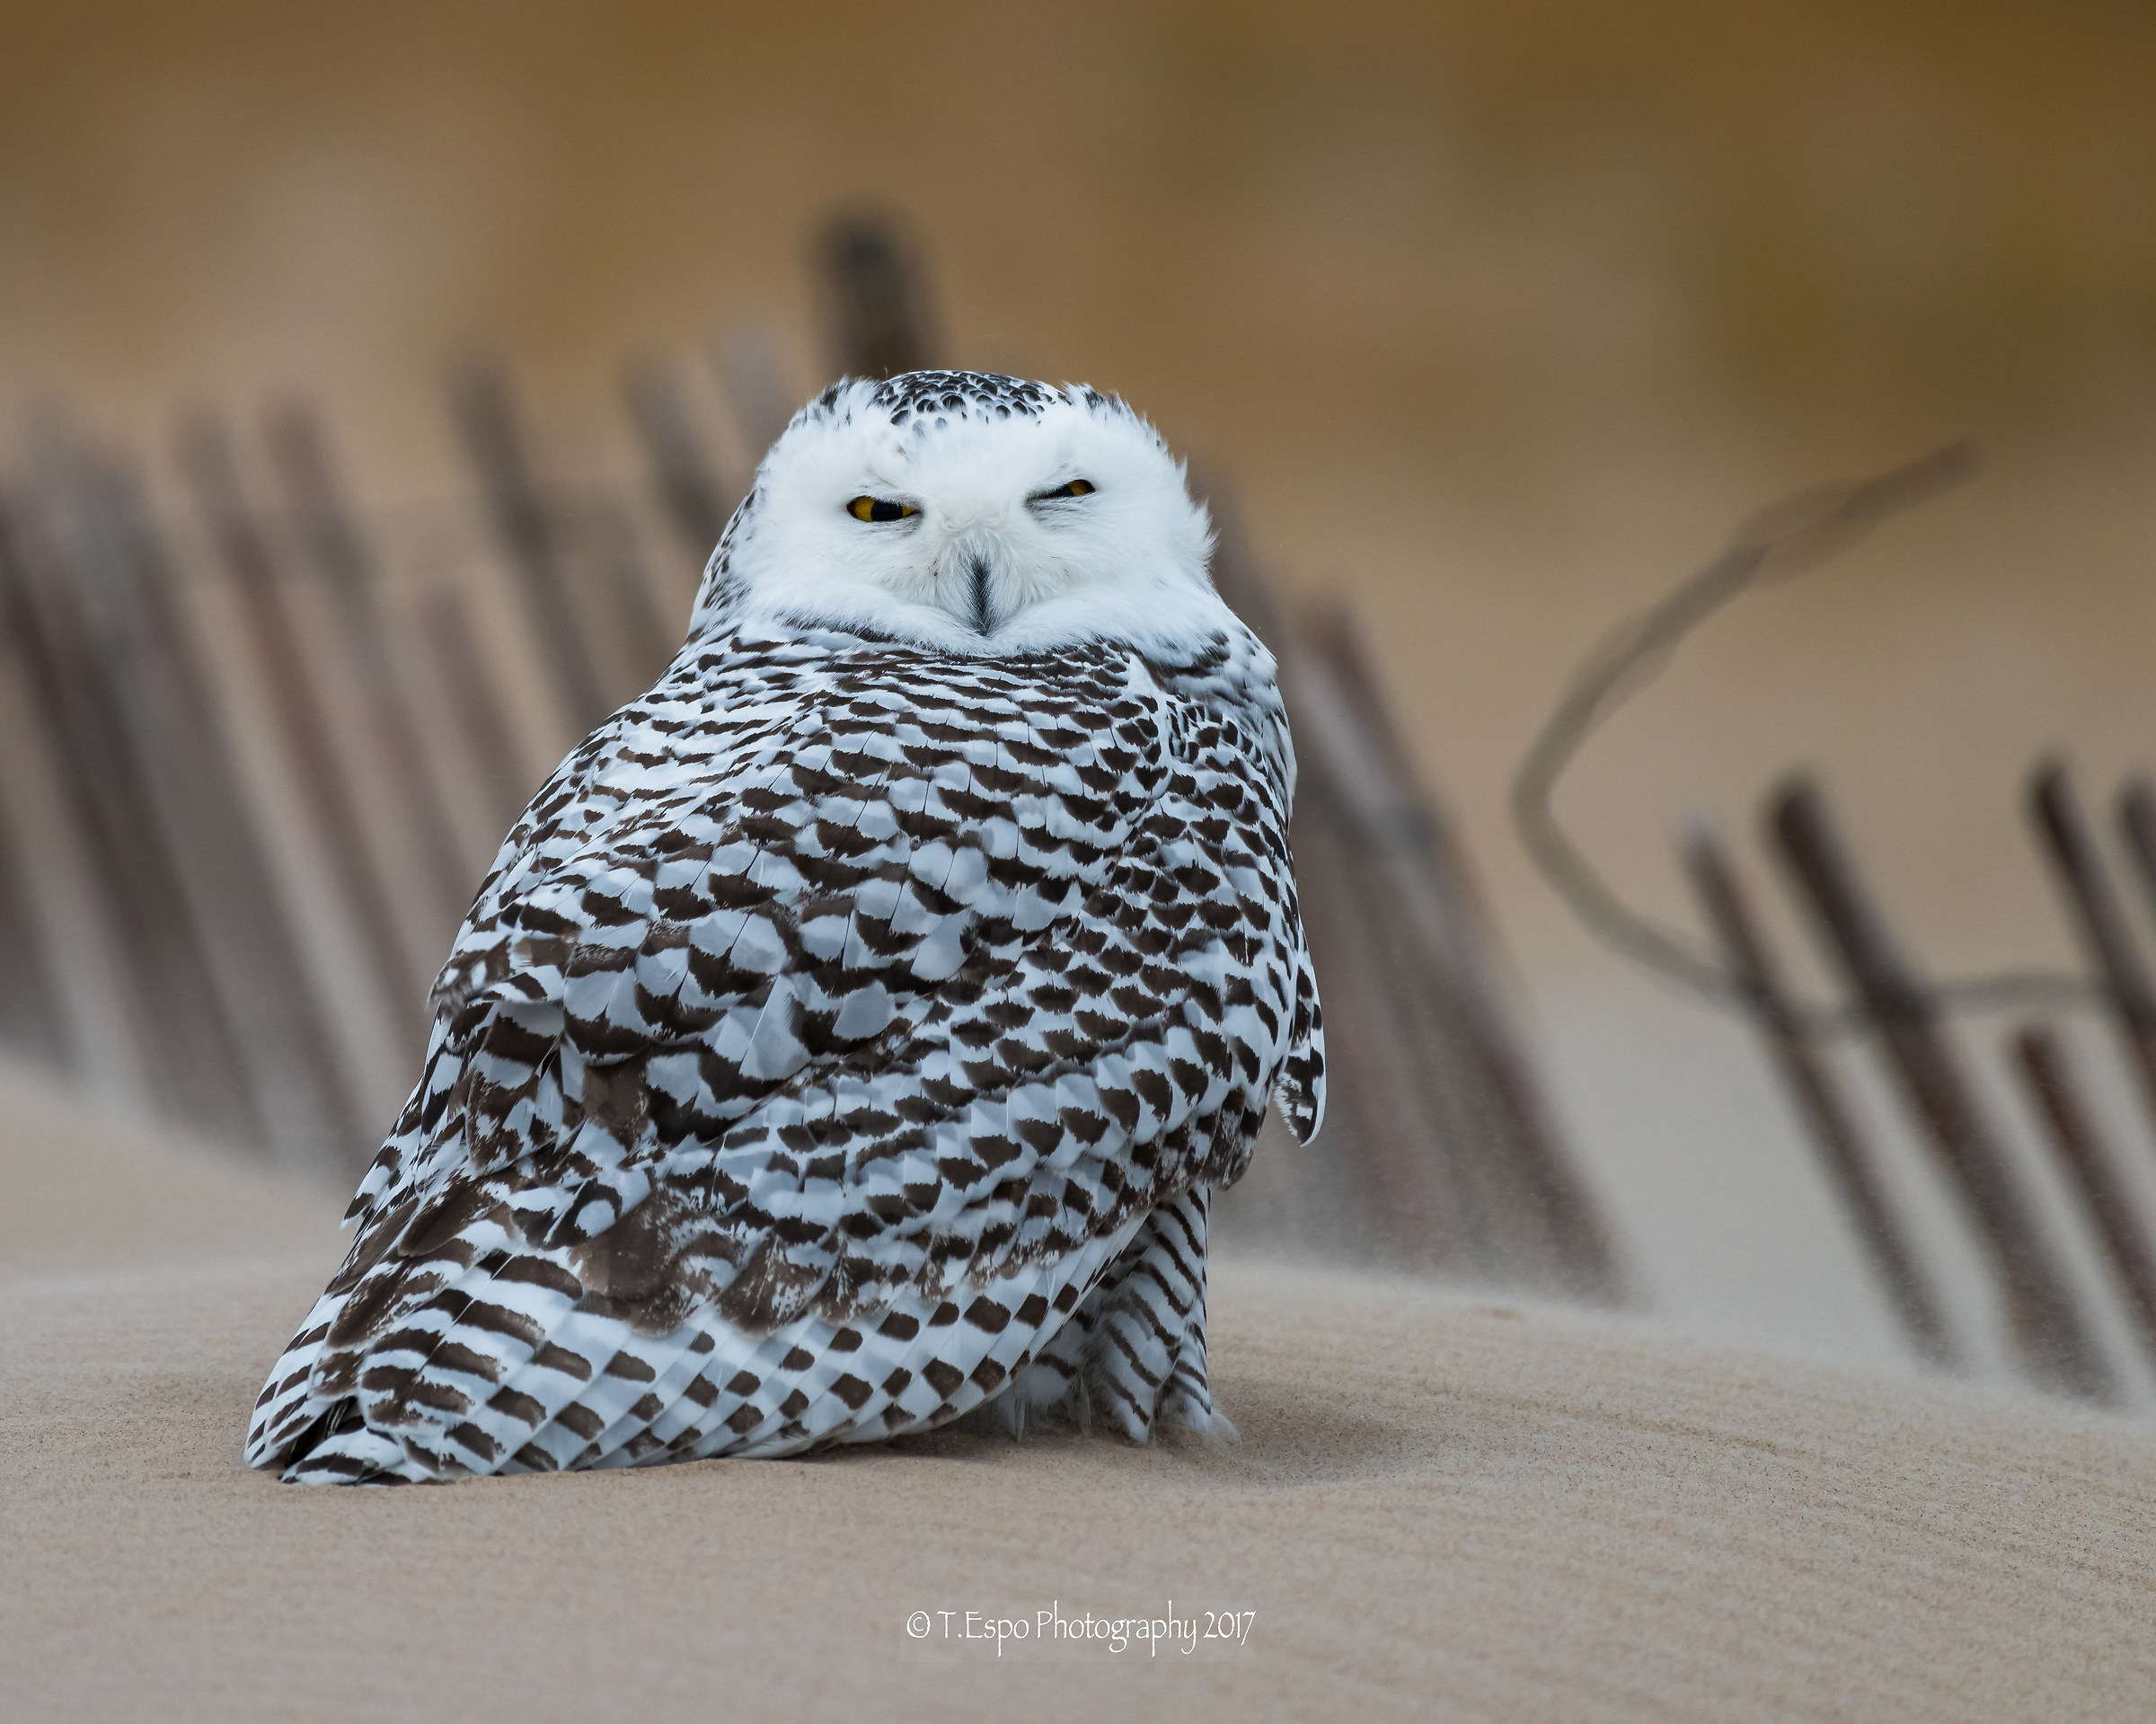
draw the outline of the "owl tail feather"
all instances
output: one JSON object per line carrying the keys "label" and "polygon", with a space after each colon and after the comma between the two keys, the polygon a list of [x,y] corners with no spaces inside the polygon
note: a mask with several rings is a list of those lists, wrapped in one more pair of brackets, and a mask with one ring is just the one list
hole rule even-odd
{"label": "owl tail feather", "polygon": [[284,1465],[297,1444],[319,1425],[332,1408],[314,1387],[314,1368],[327,1341],[330,1329],[346,1304],[346,1294],[326,1291],[319,1299],[278,1362],[256,1402],[243,1449],[243,1459],[250,1467],[264,1469]]}
{"label": "owl tail feather", "polygon": [[1311,956],[1298,932],[1295,969],[1295,995],[1286,1054],[1273,1092],[1273,1100],[1284,1121],[1299,1145],[1310,1144],[1321,1127],[1326,1105],[1326,1079],[1323,1016]]}
{"label": "owl tail feather", "polygon": [[365,1426],[355,1400],[348,1398],[330,1410],[296,1442],[281,1476],[285,1482],[384,1485],[428,1481],[441,1477],[439,1468],[416,1464],[394,1440]]}

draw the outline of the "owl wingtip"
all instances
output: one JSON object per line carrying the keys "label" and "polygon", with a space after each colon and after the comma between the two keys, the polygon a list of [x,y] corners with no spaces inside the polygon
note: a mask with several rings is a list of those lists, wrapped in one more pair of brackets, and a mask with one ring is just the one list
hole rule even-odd
{"label": "owl wingtip", "polygon": [[1308,1145],[1317,1136],[1322,1126],[1326,1111],[1326,1092],[1322,1068],[1299,1073],[1291,1066],[1274,1091],[1274,1101],[1279,1115],[1298,1145]]}

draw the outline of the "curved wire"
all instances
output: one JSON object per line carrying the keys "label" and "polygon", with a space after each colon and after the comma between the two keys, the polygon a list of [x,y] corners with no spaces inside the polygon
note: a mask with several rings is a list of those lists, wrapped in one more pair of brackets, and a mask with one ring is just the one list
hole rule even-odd
{"label": "curved wire", "polygon": [[[1744,1010],[1747,995],[1728,971],[1689,938],[1625,904],[1556,818],[1551,801],[1558,781],[1597,729],[1661,675],[1679,644],[1715,613],[1752,588],[1807,573],[1851,548],[1878,525],[1970,482],[1977,470],[1975,445],[1964,440],[1871,479],[1814,488],[1776,503],[1743,524],[1722,553],[1648,610],[1619,624],[1581,665],[1515,773],[1510,800],[1515,828],[1542,874],[1601,942],[1719,1008]],[[2078,975],[2030,970],[1945,980],[1924,988],[1925,997],[1955,1011],[2093,1009],[2106,1003],[2104,990]],[[1872,1020],[1863,1007],[1798,1003],[1796,1009],[1808,1030],[1837,1035],[1868,1027]]]}

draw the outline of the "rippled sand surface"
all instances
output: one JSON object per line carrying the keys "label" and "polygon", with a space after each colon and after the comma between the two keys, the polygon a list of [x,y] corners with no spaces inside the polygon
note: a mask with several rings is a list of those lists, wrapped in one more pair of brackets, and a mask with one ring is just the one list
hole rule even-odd
{"label": "rippled sand surface", "polygon": [[[1243,1436],[1233,1448],[950,1436],[800,1463],[729,1463],[373,1491],[298,1490],[241,1466],[239,1439],[260,1379],[336,1254],[339,1194],[275,1184],[208,1152],[75,1112],[49,1092],[10,1083],[0,1118],[0,1649],[11,1718],[1011,1717],[1016,1709],[1204,1717],[2123,1719],[2143,1715],[2156,1667],[2156,1429],[1994,1393],[1701,1344],[1649,1327],[1358,1278],[1238,1260],[1215,1277],[1215,1384]],[[1081,1639],[1089,1615],[1128,1637]]]}

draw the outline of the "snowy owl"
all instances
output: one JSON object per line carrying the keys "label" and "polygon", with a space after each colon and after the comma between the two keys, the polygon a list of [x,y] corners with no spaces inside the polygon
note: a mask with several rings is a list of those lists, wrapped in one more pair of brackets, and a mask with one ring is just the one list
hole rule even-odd
{"label": "snowy owl", "polygon": [[931,1429],[976,1410],[1015,1434],[1046,1419],[1105,1422],[1135,1441],[1173,1427],[1232,1437],[1207,1385],[1205,1314],[1208,1197],[1244,1171],[1269,1098],[1303,1141],[1323,1112],[1322,1030],[1287,846],[1294,764],[1271,657],[1208,582],[1209,523],[1157,432],[1116,396],[975,373],[932,372],[836,385],[799,413],[768,455],[706,569],[685,646],[652,691],[612,716],[566,759],[508,835],[438,977],[424,1073],[353,1202],[350,1253],[279,1359],[255,1408],[245,1459],[296,1482],[384,1481],[792,1453]]}

